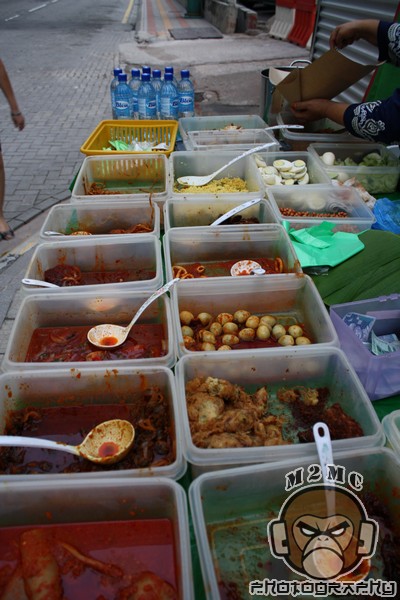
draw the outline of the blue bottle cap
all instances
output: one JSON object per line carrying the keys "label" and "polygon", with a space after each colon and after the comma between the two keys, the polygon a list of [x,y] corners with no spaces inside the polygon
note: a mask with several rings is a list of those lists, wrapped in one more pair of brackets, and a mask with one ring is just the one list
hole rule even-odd
{"label": "blue bottle cap", "polygon": [[140,77],[140,70],[137,68],[133,68],[131,71],[132,78],[133,77]]}
{"label": "blue bottle cap", "polygon": [[151,74],[151,67],[147,66],[142,66],[142,74],[145,73]]}
{"label": "blue bottle cap", "polygon": [[173,75],[174,71],[174,68],[171,66],[166,66],[164,70],[166,74],[167,73],[172,73]]}
{"label": "blue bottle cap", "polygon": [[142,78],[141,76],[142,81],[150,81],[150,73],[145,73],[147,72],[143,73],[142,74]]}
{"label": "blue bottle cap", "polygon": [[153,69],[153,78],[161,78],[161,70],[157,69]]}
{"label": "blue bottle cap", "polygon": [[124,73],[119,73],[118,76],[118,81],[121,82],[127,82],[127,75]]}
{"label": "blue bottle cap", "polygon": [[114,68],[113,73],[116,78],[119,74],[120,73],[122,73],[122,69],[120,68]]}
{"label": "blue bottle cap", "polygon": [[186,69],[182,70],[181,71],[181,77],[184,78],[189,78],[190,76],[190,71]]}
{"label": "blue bottle cap", "polygon": [[172,81],[173,79],[173,74],[169,72],[166,72],[164,78],[165,81]]}

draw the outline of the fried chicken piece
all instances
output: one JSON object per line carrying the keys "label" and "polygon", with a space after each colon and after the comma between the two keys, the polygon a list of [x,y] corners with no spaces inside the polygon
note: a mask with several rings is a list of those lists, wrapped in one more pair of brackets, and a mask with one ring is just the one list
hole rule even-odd
{"label": "fried chicken piece", "polygon": [[238,409],[232,409],[224,412],[221,418],[221,426],[224,432],[232,433],[241,432],[248,432],[254,425],[257,415],[256,411],[252,410]]}
{"label": "fried chicken piece", "polygon": [[237,434],[231,433],[214,434],[208,438],[208,443],[207,447],[210,448],[220,449],[225,448],[232,448],[251,447],[253,446],[253,442],[252,438],[248,435],[244,433],[239,433]]}
{"label": "fried chicken piece", "polygon": [[199,425],[205,425],[217,418],[224,411],[224,402],[221,398],[202,392],[197,392],[191,396],[188,406],[188,410],[189,420],[198,424]]}

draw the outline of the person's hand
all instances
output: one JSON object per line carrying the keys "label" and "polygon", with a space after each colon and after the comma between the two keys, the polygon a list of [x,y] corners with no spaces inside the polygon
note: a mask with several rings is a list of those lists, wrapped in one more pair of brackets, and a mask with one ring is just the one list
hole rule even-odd
{"label": "person's hand", "polygon": [[338,26],[331,32],[329,42],[331,49],[342,49],[360,39],[363,39],[375,45],[377,44],[377,33],[379,21],[375,19],[366,19],[364,20],[356,20],[344,23]]}
{"label": "person's hand", "polygon": [[313,100],[302,101],[293,103],[290,108],[297,121],[300,123],[304,123],[317,120],[323,118],[327,116],[327,108],[330,101],[325,99],[311,99]]}
{"label": "person's hand", "polygon": [[20,131],[24,129],[25,124],[25,120],[23,115],[20,111],[15,113],[11,113],[11,117],[16,128],[18,128]]}

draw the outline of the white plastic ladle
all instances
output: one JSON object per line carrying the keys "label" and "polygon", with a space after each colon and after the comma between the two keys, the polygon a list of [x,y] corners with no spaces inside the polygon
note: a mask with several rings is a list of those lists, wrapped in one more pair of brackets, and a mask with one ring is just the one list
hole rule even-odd
{"label": "white plastic ladle", "polygon": [[126,339],[132,327],[146,309],[153,301],[166,292],[175,284],[181,280],[178,277],[165,284],[151,295],[139,308],[130,322],[126,327],[112,324],[103,324],[92,327],[88,332],[87,337],[88,341],[99,348],[106,349],[111,349],[120,346]]}
{"label": "white plastic ladle", "polygon": [[28,278],[21,279],[23,284],[29,286],[36,286],[50,288],[59,288],[60,286],[41,280],[32,279]]}
{"label": "white plastic ladle", "polygon": [[55,236],[63,236],[67,234],[65,234],[60,232],[49,230],[47,230],[43,232],[43,236],[44,235],[48,237]]}
{"label": "white plastic ladle", "polygon": [[211,181],[219,174],[233,164],[242,159],[254,153],[276,145],[276,142],[270,142],[250,149],[243,153],[237,156],[214,172],[208,175],[200,176],[185,176],[177,178],[177,182],[182,185],[187,186],[203,186],[207,184]]}
{"label": "white plastic ladle", "polygon": [[313,427],[313,433],[316,445],[322,472],[323,481],[326,486],[330,486],[325,491],[327,510],[329,515],[335,515],[335,492],[332,488],[332,482],[328,477],[327,465],[333,465],[333,455],[331,438],[328,426],[323,422],[316,422]]}
{"label": "white plastic ladle", "polygon": [[210,226],[216,226],[222,223],[231,217],[245,209],[258,203],[261,201],[261,198],[257,198],[245,202],[235,207],[224,214],[211,223]]}
{"label": "white plastic ladle", "polygon": [[74,446],[50,440],[20,436],[8,436],[4,435],[0,436],[0,446],[27,447],[33,447],[57,450],[67,452],[84,458],[94,463],[107,464],[112,464],[121,460],[126,456],[133,444],[135,435],[135,430],[133,426],[129,421],[119,419],[115,419],[101,423],[91,430],[80,445]]}

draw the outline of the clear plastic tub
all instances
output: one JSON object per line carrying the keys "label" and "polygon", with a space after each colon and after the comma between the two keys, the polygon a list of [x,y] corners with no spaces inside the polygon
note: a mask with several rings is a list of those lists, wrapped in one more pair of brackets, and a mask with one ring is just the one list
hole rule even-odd
{"label": "clear plastic tub", "polygon": [[279,150],[279,143],[271,133],[262,129],[242,129],[240,130],[218,131],[207,130],[203,131],[189,131],[187,135],[187,141],[184,142],[186,150],[202,151],[211,149],[216,150],[234,149],[240,151],[248,150],[249,148],[270,142],[274,142],[275,146],[271,146],[270,150]]}
{"label": "clear plastic tub", "polygon": [[[190,266],[200,263],[204,268],[203,277],[231,279],[230,269],[229,265],[242,260],[254,260],[263,266],[262,259],[273,261],[279,257],[282,261],[283,273],[302,273],[302,271],[293,247],[288,235],[282,226],[277,224],[261,224],[253,226],[251,230],[245,226],[201,227],[174,228],[167,231],[163,239],[166,275],[167,279],[173,279],[176,275],[176,267],[180,266],[187,267],[190,273]],[[279,278],[282,273],[275,273]]]}
{"label": "clear plastic tub", "polygon": [[[97,204],[107,202],[109,206],[111,202],[134,202],[138,200],[147,200],[150,195],[153,201],[165,201],[167,194],[168,158],[164,155],[139,154],[140,155],[113,155],[98,156],[89,156],[84,159],[72,190],[71,202],[78,203],[83,201]],[[90,194],[91,186],[96,186],[103,192],[99,194]]]}
{"label": "clear plastic tub", "polygon": [[[182,200],[177,198],[168,198],[164,206],[164,227],[165,231],[171,228],[208,226],[218,218],[227,212],[245,202],[242,197],[238,196],[236,200],[228,200],[221,198],[211,201],[205,198],[199,199]],[[270,203],[263,198],[256,204],[242,211],[233,217],[230,221],[229,226],[252,228],[258,223],[243,223],[242,220],[254,219],[260,223],[275,223],[278,221]],[[228,226],[227,222],[224,227]],[[231,221],[235,221],[234,225]]]}
{"label": "clear plastic tub", "polygon": [[[196,476],[203,472],[254,463],[280,461],[306,457],[315,452],[314,442],[300,443],[287,424],[289,417],[287,402],[277,402],[276,397],[277,389],[308,387],[329,389],[328,407],[337,402],[345,413],[354,419],[363,428],[363,436],[332,440],[333,452],[384,445],[384,436],[381,425],[369,399],[344,353],[336,348],[317,349],[310,346],[299,352],[287,350],[283,358],[281,353],[264,351],[258,354],[250,353],[245,359],[234,352],[219,352],[212,354],[194,354],[182,357],[175,367],[183,429],[184,453],[191,466],[192,475]],[[282,426],[283,439],[293,442],[288,445],[260,445],[256,447],[238,447],[201,448],[193,442],[187,408],[186,385],[194,379],[207,377],[221,379],[245,389],[247,393],[254,394],[256,390],[265,386],[268,393],[268,402],[265,414],[283,416],[287,422]],[[232,432],[228,426],[229,433],[240,433],[239,429]],[[226,411],[232,405],[227,402]]]}
{"label": "clear plastic tub", "polygon": [[262,173],[262,166],[256,168],[261,187],[265,193],[276,188],[286,187],[291,189],[299,187],[304,190],[310,190],[310,186],[317,184],[331,184],[331,180],[325,172],[314,155],[307,152],[286,152],[282,151],[278,152],[268,152],[262,151],[250,156],[256,165],[260,158],[268,167],[273,166],[274,161],[279,160],[284,160],[292,162],[299,160],[303,160],[306,166],[309,179],[308,184],[295,184],[291,185],[275,184],[267,184]]}
{"label": "clear plastic tub", "polygon": [[[400,162],[399,158],[382,144],[376,143],[365,142],[361,143],[346,144],[330,143],[310,144],[309,151],[318,161],[321,167],[330,178],[343,182],[354,177],[372,195],[378,194],[391,193],[396,191],[398,185],[400,174]],[[332,152],[338,161],[344,161],[348,158],[358,164],[349,166],[341,165],[328,166],[323,162],[321,156],[326,152]],[[366,156],[373,153],[378,154],[385,164],[381,166],[363,165],[359,164]]]}
{"label": "clear plastic tub", "polygon": [[[202,312],[208,312],[215,316],[223,312],[233,313],[239,309],[244,309],[255,315],[278,315],[282,320],[292,323],[302,323],[315,347],[339,346],[338,337],[319,293],[310,277],[305,275],[282,275],[274,277],[233,277],[229,279],[208,279],[189,281],[183,280],[172,291],[172,307],[178,356],[196,353],[198,351],[188,350],[184,344],[179,315],[182,310],[189,311],[195,316]],[[251,350],[237,349],[231,350],[244,357],[266,351],[265,348]],[[287,347],[268,348],[268,352],[274,351],[283,356],[287,353]],[[301,352],[303,347],[297,346],[297,351]]]}
{"label": "clear plastic tub", "polygon": [[[113,202],[112,207],[102,204],[96,205],[90,202],[77,205],[66,204],[53,206],[48,213],[40,231],[40,237],[45,240],[56,239],[72,240],[78,238],[83,238],[87,235],[76,235],[76,232],[88,232],[92,235],[91,240],[95,237],[109,237],[114,240],[116,235],[140,235],[146,232],[160,237],[160,210],[157,204],[146,201],[137,201],[133,204]],[[113,230],[126,230],[135,226],[137,231],[133,230],[131,234],[109,233]],[[56,236],[45,235],[46,230],[61,234]],[[145,228],[140,228],[140,225],[145,225]]]}
{"label": "clear plastic tub", "polygon": [[[334,232],[341,231],[357,233],[370,229],[375,220],[373,213],[365,204],[357,190],[346,186],[335,187],[330,185],[312,186],[312,190],[305,186],[274,186],[272,190],[267,190],[267,194],[275,213],[278,222],[284,222],[294,229],[300,229],[316,225],[323,221],[327,221],[334,225]],[[295,216],[283,213],[285,209],[291,211],[311,213],[315,216]],[[327,215],[341,211],[347,213],[347,217],[341,218]]]}
{"label": "clear plastic tub", "polygon": [[[69,454],[51,450],[43,451],[41,460],[56,460],[58,467],[49,472],[37,470],[34,474],[7,474],[3,471],[0,475],[0,481],[18,481],[48,478],[58,483],[63,480],[73,478],[94,482],[97,478],[157,476],[178,479],[184,474],[187,466],[183,457],[180,427],[180,417],[173,373],[165,367],[149,367],[133,368],[119,364],[117,368],[109,369],[96,364],[92,366],[88,364],[78,369],[68,369],[52,365],[45,369],[34,371],[12,371],[0,375],[0,428],[3,435],[10,411],[27,409],[56,408],[62,410],[66,423],[65,428],[75,432],[85,424],[90,429],[90,420],[94,416],[79,416],[79,407],[84,411],[93,408],[103,412],[103,405],[115,406],[112,418],[130,418],[126,411],[126,407],[142,399],[146,390],[156,388],[161,392],[170,412],[170,426],[175,456],[170,455],[165,465],[157,465],[140,468],[129,468],[122,463],[87,472],[72,471],[63,473],[63,469],[72,458]],[[47,438],[61,441],[59,425],[52,420],[47,425]],[[141,427],[132,422],[137,430],[136,441],[131,452],[142,453],[146,441],[138,439]],[[149,411],[148,416],[151,421],[156,412]]]}
{"label": "clear plastic tub", "polygon": [[[290,150],[307,150],[308,145],[313,142],[346,143],[356,142],[358,140],[348,132],[340,125],[329,119],[325,118],[306,124],[304,130],[286,129],[280,130],[280,137],[287,145]],[[292,113],[286,112],[277,113],[277,124],[282,125],[294,124],[298,123]]]}
{"label": "clear plastic tub", "polygon": [[[36,247],[24,277],[44,281],[45,271],[60,265],[78,267],[86,284],[55,288],[35,287],[24,285],[24,290],[28,293],[34,293],[59,294],[60,292],[73,294],[106,289],[110,287],[114,289],[147,290],[155,290],[163,284],[163,272],[160,241],[153,235],[148,234],[133,238],[121,236],[117,238],[101,238],[94,241],[88,236],[73,240],[43,242]],[[107,274],[109,283],[102,283]],[[120,281],[120,279],[129,279],[129,281]]]}
{"label": "clear plastic tub", "polygon": [[[250,466],[204,474],[193,482],[189,490],[190,503],[206,593],[208,600],[222,600],[227,598],[225,590],[234,590],[238,598],[249,598],[249,583],[253,580],[279,582],[299,580],[298,574],[285,565],[282,559],[273,555],[268,540],[267,525],[279,516],[283,504],[294,489],[285,492],[286,474],[300,468],[304,476],[304,485],[309,485],[307,468],[318,465],[318,457],[316,453],[309,459]],[[370,576],[375,580],[398,580],[398,572],[389,577],[382,575],[381,551],[382,541],[387,533],[390,548],[398,536],[400,501],[397,491],[400,485],[400,463],[392,451],[382,448],[334,452],[334,464],[344,468],[345,482],[341,487],[346,495],[352,492],[364,506],[368,520],[379,521],[378,545],[371,559],[372,565]],[[354,491],[350,484],[352,471],[360,474],[362,491]],[[269,594],[271,588],[267,588],[264,598],[293,598],[293,594]],[[386,521],[388,516],[395,528],[391,530],[384,526],[381,516]],[[377,501],[376,508],[366,496],[369,491]],[[304,510],[307,511],[307,500],[304,494]],[[316,597],[311,593],[303,597],[308,599]],[[303,485],[299,491],[306,493]],[[322,483],[320,477],[317,485]],[[300,579],[304,582],[304,574]]]}
{"label": "clear plastic tub", "polygon": [[232,178],[240,178],[244,180],[248,191],[242,192],[235,189],[231,191],[214,193],[204,192],[204,188],[198,187],[196,192],[180,192],[174,191],[176,180],[180,177],[193,175],[196,176],[209,175],[226,164],[241,153],[233,150],[218,151],[209,149],[206,153],[193,151],[177,151],[172,153],[170,159],[170,189],[171,193],[170,197],[185,199],[195,199],[196,201],[200,198],[214,199],[225,198],[233,200],[238,198],[238,194],[243,196],[243,201],[258,197],[262,194],[262,188],[256,165],[252,159],[252,156],[247,156],[230,166],[217,176],[217,179]]}
{"label": "clear plastic tub", "polygon": [[396,410],[385,416],[382,421],[382,426],[385,433],[390,446],[400,460],[400,410]]}
{"label": "clear plastic tub", "polygon": [[196,131],[203,131],[212,130],[217,132],[223,130],[227,127],[240,127],[244,129],[263,129],[267,127],[267,123],[258,115],[220,115],[216,116],[208,116],[186,117],[179,119],[179,131],[184,142],[186,140],[189,132]]}
{"label": "clear plastic tub", "polygon": [[376,400],[400,393],[400,351],[377,355],[372,354],[350,327],[345,324],[343,317],[350,312],[354,312],[376,317],[373,330],[377,336],[398,332],[400,325],[400,294],[392,294],[392,295],[342,304],[338,304],[330,306],[330,317],[339,337],[340,345],[356,371],[371,400]]}
{"label": "clear plastic tub", "polygon": [[[71,479],[57,482],[56,487],[51,480],[20,482],[9,482],[0,484],[0,524],[3,528],[12,527],[25,527],[34,529],[47,525],[97,523],[106,525],[115,522],[126,522],[139,526],[143,520],[142,530],[150,520],[167,519],[172,527],[174,541],[170,558],[175,568],[177,594],[180,599],[194,600],[190,554],[190,543],[187,505],[184,491],[177,483],[166,478],[155,477],[154,479],[141,479],[113,478],[95,481]],[[147,558],[152,555],[150,544],[154,546],[154,552],[158,548],[156,539],[147,539],[141,550],[144,563],[150,565]],[[160,562],[156,567],[161,576],[166,568],[166,563]],[[121,539],[120,548],[127,550],[131,547]],[[121,566],[117,554],[113,562]],[[138,575],[138,569],[132,568],[131,573]],[[121,588],[127,585],[121,581]],[[120,549],[114,547],[114,553]],[[104,560],[101,554],[99,560]]]}
{"label": "clear plastic tub", "polygon": [[[101,295],[93,292],[84,292],[77,294],[60,293],[55,295],[45,294],[33,294],[24,298],[17,313],[9,338],[2,365],[3,370],[24,370],[48,369],[50,364],[67,368],[81,368],[88,364],[87,360],[71,361],[66,360],[61,363],[57,356],[51,362],[25,362],[28,349],[34,330],[38,328],[50,328],[59,327],[69,333],[73,327],[84,327],[89,328],[98,324],[111,323],[126,326],[134,314],[150,295],[148,291],[117,290],[113,292],[102,291]],[[140,325],[150,325],[149,329],[156,339],[158,334],[162,337],[162,343],[165,354],[161,356],[151,356],[147,358],[128,358],[112,359],[107,356],[100,364],[105,368],[114,369],[124,365],[134,367],[163,365],[171,368],[175,363],[175,356],[172,317],[169,298],[165,294],[148,306],[139,321]],[[95,354],[93,358],[99,360],[101,355]]]}

